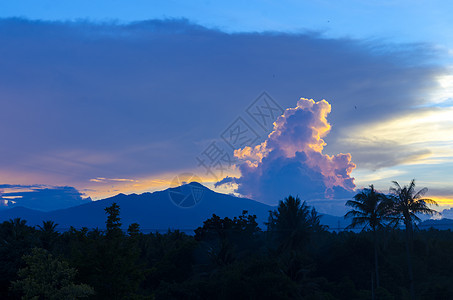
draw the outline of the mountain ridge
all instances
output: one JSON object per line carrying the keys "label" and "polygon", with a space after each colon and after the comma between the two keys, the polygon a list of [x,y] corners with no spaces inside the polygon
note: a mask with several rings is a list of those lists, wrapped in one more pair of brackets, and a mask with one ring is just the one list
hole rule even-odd
{"label": "mountain ridge", "polygon": [[[80,228],[84,227],[104,229],[106,217],[104,209],[115,202],[119,205],[122,228],[126,229],[132,223],[139,223],[143,232],[157,231],[178,230],[190,232],[202,225],[205,220],[215,214],[221,217],[227,217],[231,218],[241,215],[244,210],[251,214],[256,216],[260,227],[264,229],[270,210],[274,210],[277,206],[272,206],[250,199],[215,192],[197,182],[193,182],[151,193],[135,194],[126,195],[121,193],[108,198],[68,208],[60,209],[48,212],[44,212],[18,207],[0,211],[0,222],[18,217],[25,219],[29,225],[41,225],[42,221],[51,220],[60,225],[58,230],[64,230],[70,227]],[[324,214],[320,222],[331,227],[337,227],[340,220],[343,224],[348,223],[343,218]]]}

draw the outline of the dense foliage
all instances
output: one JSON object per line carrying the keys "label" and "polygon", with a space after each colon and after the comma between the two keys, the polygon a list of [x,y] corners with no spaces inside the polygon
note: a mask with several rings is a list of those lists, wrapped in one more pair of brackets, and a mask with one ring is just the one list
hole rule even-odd
{"label": "dense foliage", "polygon": [[[406,258],[406,235],[405,231],[372,223],[373,230],[356,233],[350,231],[330,232],[320,224],[317,212],[296,197],[287,197],[270,216],[266,230],[260,229],[254,216],[246,212],[232,219],[213,215],[191,236],[178,231],[143,234],[137,224],[131,224],[125,233],[120,228],[120,207],[116,204],[106,209],[106,231],[72,228],[65,232],[58,232],[55,223],[49,221],[36,228],[28,226],[24,220],[16,219],[0,224],[0,299],[52,299],[73,299],[86,297],[92,299],[370,299],[375,275],[374,256],[379,255],[379,287],[374,292],[378,299],[410,299],[411,295]],[[414,292],[418,299],[451,299],[453,295],[453,231],[415,230],[411,233]],[[373,201],[377,201],[373,190],[355,198],[356,203],[350,206],[360,211],[360,203],[369,192]],[[361,217],[367,216],[358,212],[351,214]]]}

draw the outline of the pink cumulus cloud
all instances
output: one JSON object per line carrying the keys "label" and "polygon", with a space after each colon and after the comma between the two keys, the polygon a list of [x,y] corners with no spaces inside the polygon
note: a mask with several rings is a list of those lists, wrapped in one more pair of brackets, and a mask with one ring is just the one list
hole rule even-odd
{"label": "pink cumulus cloud", "polygon": [[274,123],[274,128],[265,141],[254,147],[247,147],[236,150],[234,154],[241,161],[238,165],[242,177],[236,178],[227,177],[216,184],[237,183],[236,192],[248,197],[268,203],[273,204],[290,194],[297,195],[304,199],[332,199],[349,197],[355,188],[354,179],[350,175],[355,166],[349,153],[332,155],[322,153],[326,144],[323,138],[329,133],[331,126],[326,119],[331,110],[331,106],[325,99],[317,102],[311,99],[300,98],[296,107],[287,109]]}

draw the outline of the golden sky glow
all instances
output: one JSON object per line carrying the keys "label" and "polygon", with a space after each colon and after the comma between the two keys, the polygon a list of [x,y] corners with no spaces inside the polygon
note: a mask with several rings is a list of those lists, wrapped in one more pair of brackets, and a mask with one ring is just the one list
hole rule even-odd
{"label": "golden sky glow", "polygon": [[[174,186],[175,180],[179,180],[181,182],[198,181],[209,188],[224,193],[233,193],[233,187],[223,187],[215,188],[214,185],[220,178],[215,178],[211,176],[206,176],[204,171],[201,168],[194,171],[188,170],[179,172],[174,174],[167,173],[151,177],[136,179],[109,179],[105,178],[101,179],[90,180],[90,183],[84,184],[80,186],[79,190],[94,200],[97,200],[116,195],[116,194],[121,193],[125,194],[151,192],[163,190]],[[238,172],[234,170],[229,170],[229,172],[224,174],[226,176],[237,176]]]}

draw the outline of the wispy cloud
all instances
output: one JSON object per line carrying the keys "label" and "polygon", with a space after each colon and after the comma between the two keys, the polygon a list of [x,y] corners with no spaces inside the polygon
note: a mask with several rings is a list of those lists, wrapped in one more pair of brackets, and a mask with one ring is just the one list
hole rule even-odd
{"label": "wispy cloud", "polygon": [[453,107],[447,107],[441,108],[436,107],[432,108],[418,108],[387,121],[383,122],[378,122],[370,124],[366,127],[359,126],[351,127],[341,133],[342,137],[337,137],[336,143],[336,147],[350,151],[358,165],[362,168],[373,170],[405,164],[415,164],[419,163],[434,164],[442,160],[453,161],[453,153],[452,149],[453,141],[451,133],[453,132]]}
{"label": "wispy cloud", "polygon": [[110,182],[134,182],[138,181],[133,179],[117,178],[109,178],[98,177],[90,179],[91,182],[105,183]]}

